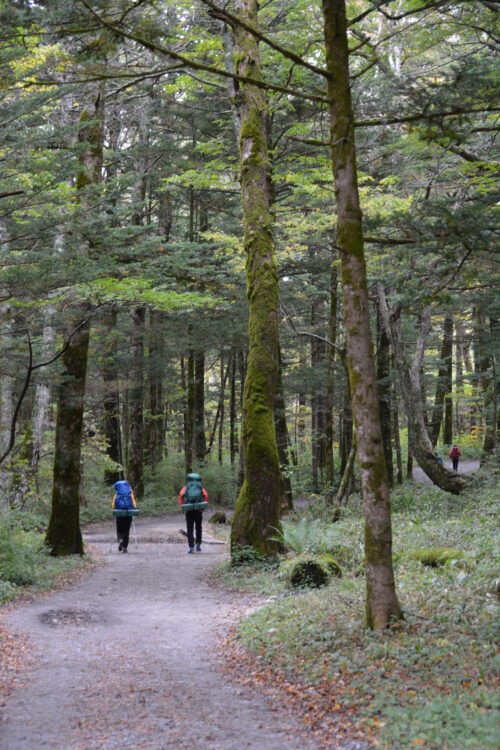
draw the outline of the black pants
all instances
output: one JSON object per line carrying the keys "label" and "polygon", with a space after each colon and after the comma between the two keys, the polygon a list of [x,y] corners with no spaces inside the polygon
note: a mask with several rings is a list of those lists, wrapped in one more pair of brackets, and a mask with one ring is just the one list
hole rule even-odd
{"label": "black pants", "polygon": [[120,541],[125,549],[128,547],[130,529],[132,521],[132,516],[117,516],[116,519],[117,536],[119,543]]}
{"label": "black pants", "polygon": [[193,527],[196,526],[196,545],[201,545],[202,539],[202,519],[203,515],[201,510],[189,510],[185,512],[186,518],[188,541],[189,547],[191,548],[195,546]]}
{"label": "black pants", "polygon": [[453,469],[454,471],[458,471],[459,459],[453,459],[452,457],[452,461]]}

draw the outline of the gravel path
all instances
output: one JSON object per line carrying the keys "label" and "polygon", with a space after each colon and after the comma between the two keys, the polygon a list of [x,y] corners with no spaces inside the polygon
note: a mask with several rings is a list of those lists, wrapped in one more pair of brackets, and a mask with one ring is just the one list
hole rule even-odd
{"label": "gravel path", "polygon": [[239,750],[243,748],[307,750],[316,746],[294,719],[256,692],[234,684],[219,669],[216,648],[229,626],[245,611],[255,606],[255,601],[244,595],[230,593],[204,583],[208,570],[226,557],[225,547],[205,544],[202,553],[188,557],[186,541],[177,533],[183,520],[177,517],[137,521],[138,545],[131,542],[128,555],[118,553],[114,542],[110,554],[111,524],[93,527],[84,536],[104,554],[104,564],[69,589],[16,606],[3,618],[7,626],[21,636],[28,635],[34,664],[0,711],[0,747],[4,750],[32,750],[39,747],[54,750],[113,750],[121,747],[148,750],[203,748],[207,750]]}

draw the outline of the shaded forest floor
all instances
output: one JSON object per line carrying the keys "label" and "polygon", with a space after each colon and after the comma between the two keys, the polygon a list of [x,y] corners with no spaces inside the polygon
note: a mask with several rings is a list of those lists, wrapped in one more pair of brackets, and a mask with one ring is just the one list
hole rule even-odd
{"label": "shaded forest floor", "polygon": [[[0,675],[0,745],[3,750],[31,750],[36,747],[64,750],[111,750],[123,745],[154,750],[202,746],[208,750],[287,747],[294,750],[365,750],[370,747],[469,750],[496,748],[499,738],[495,723],[498,642],[495,630],[495,520],[499,465],[483,471],[468,497],[455,498],[425,484],[407,483],[393,494],[396,581],[407,620],[388,634],[369,634],[363,630],[362,517],[354,497],[341,522],[330,526],[320,502],[300,508],[287,523],[323,528],[342,564],[344,575],[319,591],[292,590],[286,579],[286,558],[280,566],[259,565],[230,568],[224,545],[205,543],[202,554],[187,556],[181,514],[137,521],[137,545],[132,539],[128,555],[118,554],[112,522],[89,526],[84,533],[92,555],[87,568],[67,574],[55,592],[13,602],[0,610]],[[414,556],[425,547],[453,546],[462,554],[441,567],[426,567]]]}

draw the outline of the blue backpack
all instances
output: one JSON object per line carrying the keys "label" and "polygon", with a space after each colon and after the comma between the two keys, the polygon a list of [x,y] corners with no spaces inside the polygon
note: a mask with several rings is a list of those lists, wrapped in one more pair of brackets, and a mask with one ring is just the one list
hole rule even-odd
{"label": "blue backpack", "polygon": [[114,487],[116,495],[114,506],[115,510],[130,510],[134,508],[132,497],[132,491],[128,482],[124,480],[115,482]]}

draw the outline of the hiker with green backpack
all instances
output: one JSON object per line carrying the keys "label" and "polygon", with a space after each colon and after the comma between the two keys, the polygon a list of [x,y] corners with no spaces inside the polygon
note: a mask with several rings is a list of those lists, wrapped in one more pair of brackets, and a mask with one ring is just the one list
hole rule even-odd
{"label": "hiker with green backpack", "polygon": [[[181,490],[179,494],[179,504],[186,517],[187,532],[189,549],[187,553],[201,552],[202,534],[202,515],[208,504],[208,496],[206,490],[203,488],[200,475],[195,473],[188,473],[186,479],[186,484]],[[194,529],[196,532],[196,548],[195,545],[195,540]]]}

